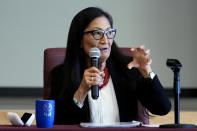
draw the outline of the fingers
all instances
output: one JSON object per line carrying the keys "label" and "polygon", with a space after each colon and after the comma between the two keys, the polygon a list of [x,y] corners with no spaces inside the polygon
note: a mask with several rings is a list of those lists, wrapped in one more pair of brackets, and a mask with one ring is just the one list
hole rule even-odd
{"label": "fingers", "polygon": [[143,45],[138,46],[140,47],[133,47],[132,46],[131,51],[138,51],[146,49],[145,48],[145,46]]}
{"label": "fingers", "polygon": [[134,60],[130,62],[127,66],[128,69],[132,69],[133,67],[138,68],[146,69],[147,66],[150,66],[151,62],[152,64],[152,59],[148,58],[143,58],[135,59],[134,57]]}
{"label": "fingers", "polygon": [[146,49],[145,51],[145,46],[144,45],[140,45],[140,46],[136,48],[137,47],[133,47],[129,50],[131,50],[132,53],[133,51],[134,57],[139,55],[143,55],[149,57],[150,53],[150,49]]}
{"label": "fingers", "polygon": [[98,77],[91,76],[89,79],[89,85],[92,85],[90,86],[95,85],[99,85],[99,86],[103,84],[103,79]]}
{"label": "fingers", "polygon": [[144,45],[140,45],[139,47],[140,49],[144,49],[146,47]]}
{"label": "fingers", "polygon": [[149,58],[147,63],[149,66],[152,62],[152,59]]}
{"label": "fingers", "polygon": [[132,69],[133,67],[137,67],[135,68],[139,67],[139,63],[138,65],[135,61],[130,62],[127,66],[129,68],[127,69]]}
{"label": "fingers", "polygon": [[99,73],[97,74],[101,73],[99,69],[95,67],[91,67],[86,70],[90,73]]}
{"label": "fingers", "polygon": [[145,51],[145,47],[146,46],[142,45],[138,47],[135,47],[131,48],[131,51],[133,55],[133,61],[130,62],[127,66],[128,69],[132,69],[134,67],[139,68],[146,69],[147,65],[149,65],[153,62],[152,61],[149,57],[150,53],[150,49],[146,49]]}
{"label": "fingers", "polygon": [[91,87],[93,85],[99,85],[99,86],[103,84],[104,73],[99,71],[97,68],[93,67],[90,68],[85,70],[83,77],[83,80],[82,81],[86,86]]}
{"label": "fingers", "polygon": [[150,54],[150,49],[146,49],[148,50],[145,50],[145,53],[148,58]]}

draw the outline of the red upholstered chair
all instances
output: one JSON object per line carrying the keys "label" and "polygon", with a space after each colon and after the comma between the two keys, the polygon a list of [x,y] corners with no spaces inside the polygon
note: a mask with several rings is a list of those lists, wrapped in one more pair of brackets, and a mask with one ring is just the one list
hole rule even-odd
{"label": "red upholstered chair", "polygon": [[[50,92],[50,75],[49,75],[51,71],[54,67],[63,63],[65,57],[66,49],[67,48],[46,48],[44,52],[44,84],[43,95],[43,99],[48,99]],[[138,113],[139,121],[143,122],[145,124],[149,124],[149,117],[148,110],[142,106],[140,102],[138,102]],[[122,52],[126,55],[131,56],[130,48],[120,48]]]}

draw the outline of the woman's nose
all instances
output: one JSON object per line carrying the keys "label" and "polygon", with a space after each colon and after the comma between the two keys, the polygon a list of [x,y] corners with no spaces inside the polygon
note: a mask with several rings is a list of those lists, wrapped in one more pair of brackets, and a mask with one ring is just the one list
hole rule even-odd
{"label": "woman's nose", "polygon": [[104,34],[102,39],[101,40],[101,44],[104,44],[108,42],[108,39],[106,34]]}

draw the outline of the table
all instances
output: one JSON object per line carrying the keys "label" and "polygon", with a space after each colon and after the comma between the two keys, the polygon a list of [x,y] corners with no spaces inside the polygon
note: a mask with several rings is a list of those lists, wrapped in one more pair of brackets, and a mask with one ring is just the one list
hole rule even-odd
{"label": "table", "polygon": [[80,125],[54,125],[54,128],[38,128],[34,125],[33,125],[29,127],[18,127],[7,125],[0,125],[0,131],[46,131],[50,130],[57,131],[159,131],[157,130],[162,131],[181,131],[179,130],[184,131],[197,131],[197,128],[186,129],[174,128],[164,128],[160,129],[162,128],[145,127],[126,128],[83,128],[78,126]]}

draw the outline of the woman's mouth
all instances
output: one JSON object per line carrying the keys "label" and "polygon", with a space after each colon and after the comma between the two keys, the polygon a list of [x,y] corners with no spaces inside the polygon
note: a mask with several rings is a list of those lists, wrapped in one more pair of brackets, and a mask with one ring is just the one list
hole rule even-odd
{"label": "woman's mouth", "polygon": [[108,51],[108,48],[100,48],[101,53],[102,52],[104,52]]}

